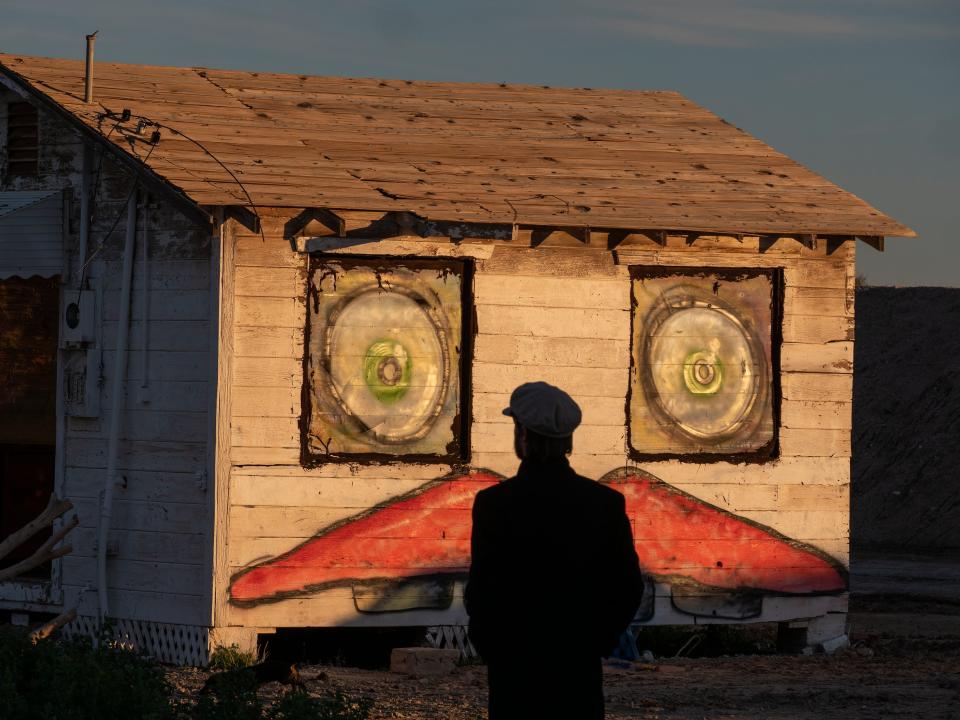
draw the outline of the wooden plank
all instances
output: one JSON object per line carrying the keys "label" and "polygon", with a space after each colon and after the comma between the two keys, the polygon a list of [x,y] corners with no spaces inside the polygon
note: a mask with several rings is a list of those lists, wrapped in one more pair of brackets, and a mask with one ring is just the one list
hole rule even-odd
{"label": "wooden plank", "polygon": [[850,402],[852,398],[853,386],[852,374],[840,373],[783,373],[781,377],[782,394],[785,400],[801,400],[835,402]]}
{"label": "wooden plank", "polygon": [[[111,531],[121,531],[125,530],[167,532],[192,533],[204,527],[205,509],[203,504],[174,502],[169,501],[162,503],[119,500],[114,502]],[[92,499],[76,499],[74,503],[76,514],[80,522],[80,527],[98,528],[99,518],[99,503]]]}
{"label": "wooden plank", "polygon": [[527,382],[542,380],[567,390],[575,399],[595,397],[622,398],[626,396],[629,372],[626,368],[617,369],[599,368],[565,367],[557,366],[547,367],[523,366],[475,362],[473,369],[473,392],[488,393],[501,393],[506,390],[511,390],[521,384]]}
{"label": "wooden plank", "polygon": [[234,348],[237,355],[247,357],[302,358],[304,347],[304,328],[249,326],[235,326],[234,341]]}
{"label": "wooden plank", "polygon": [[764,511],[744,510],[743,516],[770,527],[795,540],[816,543],[821,540],[835,540],[849,537],[849,511],[847,507],[838,507],[821,510],[788,510],[780,509]]}
{"label": "wooden plank", "polygon": [[782,456],[774,461],[760,465],[721,463],[682,463],[674,461],[663,461],[643,464],[639,467],[668,483],[680,485],[688,483],[703,484],[713,483],[730,484],[770,484],[779,486],[803,484],[812,485],[840,485],[850,483],[850,460],[844,457],[788,457]]}
{"label": "wooden plank", "polygon": [[236,282],[235,296],[242,296],[284,298],[301,297],[306,295],[306,280],[304,268],[281,267],[257,267],[241,266],[236,268]]}
{"label": "wooden plank", "polygon": [[817,315],[847,317],[851,315],[852,305],[851,292],[844,288],[812,288],[788,286],[784,292],[784,309],[791,314]]}
{"label": "wooden plank", "polygon": [[850,484],[845,484],[833,486],[797,484],[779,486],[778,493],[779,504],[783,509],[797,511],[810,511],[825,508],[833,508],[845,511],[849,509],[850,497]]}
{"label": "wooden plank", "polygon": [[231,447],[231,462],[233,467],[248,465],[258,466],[263,465],[276,465],[296,467],[300,464],[300,450],[295,448],[235,447]]}
{"label": "wooden plank", "polygon": [[[155,622],[200,625],[204,623],[205,602],[203,596],[198,594],[143,592],[132,589],[108,589],[108,600],[112,615],[118,619],[148,619]],[[90,584],[64,586],[65,605],[77,607],[78,614],[93,617],[98,616],[97,593],[89,592]]]}
{"label": "wooden plank", "polygon": [[271,448],[300,448],[300,437],[299,418],[293,417],[280,418],[274,417],[242,417],[234,416],[231,421],[231,443],[233,447]]}
{"label": "wooden plank", "polygon": [[256,506],[252,507],[233,504],[230,508],[229,524],[231,537],[288,537],[292,536],[306,538],[311,537],[324,528],[338,520],[353,514],[352,509],[315,507],[277,506]]}
{"label": "wooden plank", "polygon": [[305,294],[303,298],[286,297],[282,298],[237,296],[235,302],[235,321],[238,326],[245,326],[303,328],[305,321]]}
{"label": "wooden plank", "polygon": [[851,340],[844,342],[816,343],[800,343],[788,342],[783,344],[781,348],[781,371],[788,373],[804,372],[819,373],[838,373],[847,374],[853,372],[853,354],[854,344]]}
{"label": "wooden plank", "polygon": [[[208,292],[204,290],[150,290],[150,321],[177,320],[207,320],[209,316]],[[116,321],[119,316],[119,291],[105,291],[103,295],[102,317],[106,321]],[[132,297],[131,318],[143,319],[143,298],[141,292],[134,292]]]}
{"label": "wooden plank", "polygon": [[[111,549],[111,557],[120,560],[149,561],[174,561],[180,564],[203,566],[205,559],[203,533],[177,533],[157,531],[145,531],[126,530],[112,533],[111,542],[115,542],[115,553]],[[78,528],[71,532],[71,543],[74,548],[72,556],[96,558],[97,528]]]}
{"label": "wooden plank", "polygon": [[477,274],[474,279],[475,304],[480,305],[527,306],[554,308],[630,310],[630,286],[621,282],[612,282],[607,279],[533,277],[483,272]]}
{"label": "wooden plank", "polygon": [[[208,290],[210,275],[207,263],[201,260],[193,260],[151,259],[149,263],[148,286],[152,292]],[[104,277],[104,289],[108,291],[119,291],[121,282],[121,273],[107,273]],[[142,279],[142,269],[138,264],[135,268],[133,285],[135,294],[140,290]]]}
{"label": "wooden plank", "polygon": [[852,427],[852,402],[823,402],[791,400],[783,403],[781,414],[781,423],[783,427],[795,429],[814,429],[819,428],[850,431]]}
{"label": "wooden plank", "polygon": [[233,372],[233,384],[235,388],[263,388],[267,387],[290,388],[299,388],[303,381],[303,367],[300,361],[294,358],[259,358],[235,357]]}
{"label": "wooden plank", "polygon": [[298,418],[301,413],[301,390],[297,387],[236,387],[232,399],[232,412],[234,418],[249,417],[265,417]]}
{"label": "wooden plank", "polygon": [[564,338],[569,337],[629,340],[630,328],[629,312],[624,310],[566,309],[556,311],[550,308],[478,305],[476,309],[478,333],[483,334]]}
{"label": "wooden plank", "polygon": [[306,268],[306,258],[293,250],[288,242],[279,237],[268,236],[266,243],[259,237],[246,236],[238,234],[236,256],[236,267],[266,267],[289,268]]}
{"label": "wooden plank", "polygon": [[[206,320],[178,320],[164,321],[151,318],[148,324],[148,345],[151,352],[203,352],[209,341],[210,323]],[[117,321],[107,321],[101,325],[102,346],[104,350],[115,350]],[[130,325],[129,346],[133,348],[143,348],[144,323],[140,320],[134,319]]]}
{"label": "wooden plank", "polygon": [[380,477],[323,477],[315,474],[283,477],[268,475],[234,475],[231,479],[230,495],[233,506],[280,506],[317,507],[342,510],[348,513],[361,511],[416,488],[440,475],[429,478],[415,477],[405,478],[393,476],[381,470]]}
{"label": "wooden plank", "polygon": [[[201,472],[205,465],[205,442],[122,441],[120,445],[117,468],[121,470],[142,470],[184,472]],[[106,468],[106,438],[85,438],[68,436],[66,440],[67,468]]]}
{"label": "wooden plank", "polygon": [[[178,352],[159,350],[150,350],[148,355],[147,378],[150,382],[184,382],[206,384],[207,379],[206,366],[208,354],[202,351],[190,352]],[[143,379],[143,350],[132,349],[127,351],[127,379],[132,383]],[[102,355],[104,377],[109,378],[113,376],[117,354],[112,350],[105,350]]]}
{"label": "wooden plank", "polygon": [[854,320],[852,316],[833,316],[785,314],[783,320],[783,338],[786,343],[797,343],[822,344],[840,342],[853,342],[855,333]]}
{"label": "wooden plank", "polygon": [[218,217],[217,231],[213,241],[217,243],[215,258],[217,262],[218,318],[216,342],[216,396],[214,438],[211,446],[213,470],[212,474],[213,492],[208,513],[212,522],[208,533],[210,564],[209,613],[213,627],[225,625],[228,614],[227,595],[230,533],[229,522],[232,441],[230,426],[233,412],[235,336],[234,328],[236,260],[237,241],[233,232],[236,223],[225,224],[222,212]]}
{"label": "wooden plank", "polygon": [[[164,381],[151,379],[149,385],[150,390],[149,408],[160,412],[205,412],[207,408],[207,394],[210,386],[205,382],[184,382]],[[136,395],[136,389],[139,384],[139,380],[133,379],[128,385],[127,390],[128,400],[127,405],[136,408],[144,408],[148,406],[139,404]],[[109,408],[112,400],[112,387],[104,385],[101,390],[101,408]],[[101,410],[104,414],[109,411]]]}
{"label": "wooden plank", "polygon": [[476,362],[513,365],[544,366],[553,364],[574,367],[627,368],[630,361],[630,341],[622,339],[570,338],[538,337],[523,335],[502,335],[480,334],[475,338],[474,357]]}
{"label": "wooden plank", "polygon": [[811,428],[794,428],[782,427],[780,433],[781,454],[786,457],[795,456],[828,456],[851,457],[851,434],[849,429]]}

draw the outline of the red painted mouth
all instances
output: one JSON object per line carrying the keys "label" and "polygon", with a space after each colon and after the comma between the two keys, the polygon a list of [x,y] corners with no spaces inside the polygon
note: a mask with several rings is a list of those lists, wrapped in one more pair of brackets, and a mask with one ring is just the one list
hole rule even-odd
{"label": "red painted mouth", "polygon": [[[477,471],[464,476],[438,480],[321,530],[316,536],[283,555],[236,573],[229,588],[232,603],[246,606],[334,587],[384,579],[415,579],[423,576],[466,575],[470,564],[471,509],[475,493],[503,479],[489,471]],[[824,594],[846,590],[845,572],[838,562],[809,545],[788,539],[770,529],[710,505],[642,471],[622,469],[608,474],[601,481],[624,494],[641,568],[660,581],[694,583],[724,590],[747,589],[778,594]]]}

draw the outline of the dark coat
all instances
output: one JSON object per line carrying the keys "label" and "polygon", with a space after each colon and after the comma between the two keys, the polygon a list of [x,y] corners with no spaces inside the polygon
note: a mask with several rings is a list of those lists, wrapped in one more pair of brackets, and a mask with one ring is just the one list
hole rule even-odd
{"label": "dark coat", "polygon": [[601,657],[610,654],[641,603],[643,582],[622,494],[574,473],[565,459],[547,465],[522,462],[517,476],[478,493],[473,506],[472,563],[464,600],[470,619],[470,639],[489,666],[491,720],[514,717],[603,718]]}

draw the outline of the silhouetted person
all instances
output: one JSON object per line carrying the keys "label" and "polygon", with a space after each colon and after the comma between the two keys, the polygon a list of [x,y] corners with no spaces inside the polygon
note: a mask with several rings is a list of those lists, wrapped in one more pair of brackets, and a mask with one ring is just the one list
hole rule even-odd
{"label": "silhouetted person", "polygon": [[521,462],[516,476],[478,493],[473,506],[472,562],[465,594],[466,609],[470,617],[470,638],[488,666],[490,720],[552,718],[591,719],[604,717],[601,658],[611,653],[639,606],[644,586],[622,494],[574,473],[565,457],[572,451],[572,434],[582,418],[579,406],[564,391],[543,382],[523,384],[514,391],[505,413],[515,421],[515,450]]}

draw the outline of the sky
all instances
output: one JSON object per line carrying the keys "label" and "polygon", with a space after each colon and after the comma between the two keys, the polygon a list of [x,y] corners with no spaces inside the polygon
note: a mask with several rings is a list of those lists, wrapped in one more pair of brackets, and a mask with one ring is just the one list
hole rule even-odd
{"label": "sky", "polygon": [[362,77],[524,83],[576,87],[677,90],[916,230],[918,239],[888,239],[884,254],[859,244],[858,270],[870,285],[960,286],[960,0],[314,0],[124,0],[0,0],[0,52],[82,58],[86,33],[98,30],[97,58],[104,61]]}

